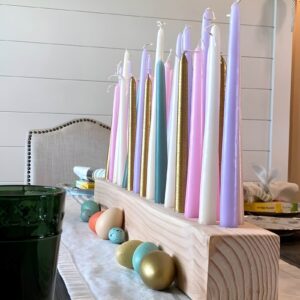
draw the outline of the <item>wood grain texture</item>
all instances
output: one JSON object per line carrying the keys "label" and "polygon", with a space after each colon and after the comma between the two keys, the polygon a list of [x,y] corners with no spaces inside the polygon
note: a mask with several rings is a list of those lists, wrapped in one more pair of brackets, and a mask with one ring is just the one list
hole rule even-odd
{"label": "wood grain texture", "polygon": [[273,300],[278,298],[278,285],[279,236],[250,224],[249,223],[234,229],[222,228],[214,225],[210,226],[200,225],[197,220],[185,219],[183,215],[175,212],[151,201],[140,197],[132,192],[128,192],[114,185],[99,179],[96,183],[95,196],[96,201],[107,207],[120,207],[124,209],[125,217],[125,227],[129,235],[129,239],[138,239],[153,242],[162,247],[162,249],[174,257],[177,268],[177,284],[180,289],[193,299],[228,299],[232,300],[249,299]]}

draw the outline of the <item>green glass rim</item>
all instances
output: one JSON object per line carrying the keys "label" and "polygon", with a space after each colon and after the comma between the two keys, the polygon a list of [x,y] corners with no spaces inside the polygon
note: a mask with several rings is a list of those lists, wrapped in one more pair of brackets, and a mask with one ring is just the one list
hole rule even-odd
{"label": "green glass rim", "polygon": [[36,197],[45,196],[52,196],[61,195],[65,193],[65,189],[58,187],[45,186],[35,185],[0,185],[0,197],[10,198],[11,196],[12,198],[19,197],[28,197],[28,194],[25,192],[30,192],[30,196]]}

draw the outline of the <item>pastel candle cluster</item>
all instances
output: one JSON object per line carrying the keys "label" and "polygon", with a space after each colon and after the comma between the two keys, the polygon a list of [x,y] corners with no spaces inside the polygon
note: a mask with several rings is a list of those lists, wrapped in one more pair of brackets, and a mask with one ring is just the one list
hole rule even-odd
{"label": "pastel candle cluster", "polygon": [[[174,67],[172,66],[171,52],[164,62],[165,40],[164,24],[159,23],[154,64],[154,74],[152,74],[151,56],[145,47],[142,50],[139,81],[135,78],[131,71],[131,64],[129,52],[125,51],[122,69],[115,87],[107,179],[157,203],[181,213],[187,218],[197,218],[200,223],[206,225],[219,224],[224,227],[236,227],[243,222],[243,211],[241,187],[242,180],[241,171],[240,104],[240,8],[237,1],[231,7],[227,65],[221,54],[221,36],[219,27],[214,23],[215,17],[213,10],[208,8],[203,12],[201,34],[194,51],[192,45],[192,29],[187,26],[177,35]],[[220,118],[220,112],[225,118]]]}

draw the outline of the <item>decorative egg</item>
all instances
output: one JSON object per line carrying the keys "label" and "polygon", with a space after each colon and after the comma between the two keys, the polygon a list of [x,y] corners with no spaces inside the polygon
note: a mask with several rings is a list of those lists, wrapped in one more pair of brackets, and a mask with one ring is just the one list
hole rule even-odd
{"label": "decorative egg", "polygon": [[132,257],[134,252],[138,246],[142,243],[142,241],[136,240],[130,240],[117,247],[116,252],[116,259],[120,265],[121,265],[127,268],[133,269],[132,261]]}
{"label": "decorative egg", "polygon": [[111,228],[116,227],[122,227],[123,221],[123,210],[119,208],[112,207],[103,212],[103,213],[100,218],[97,219],[95,227],[95,230],[98,236],[103,239],[108,239],[108,233]]}
{"label": "decorative egg", "polygon": [[94,212],[88,209],[81,211],[80,218],[83,222],[88,222],[90,218],[93,214]]}
{"label": "decorative egg", "polygon": [[148,242],[144,242],[137,247],[133,255],[132,259],[132,263],[133,267],[136,272],[139,272],[141,262],[144,256],[152,251],[157,250],[158,250],[158,248],[154,243]]}
{"label": "decorative egg", "polygon": [[87,209],[88,209],[93,212],[92,214],[98,211],[100,211],[101,207],[100,204],[99,204],[92,200],[88,200],[84,202],[81,206],[81,211],[83,211]]}
{"label": "decorative egg", "polygon": [[123,229],[122,228],[114,227],[115,228],[111,228],[109,231],[108,237],[111,242],[115,244],[120,244],[124,242],[125,240],[125,233]]}
{"label": "decorative egg", "polygon": [[99,211],[95,213],[94,213],[89,219],[88,223],[89,227],[92,231],[96,233],[95,228],[96,222],[98,218],[103,212],[104,211]]}
{"label": "decorative egg", "polygon": [[176,271],[175,264],[171,256],[164,252],[159,250],[155,250],[145,255],[141,263],[140,268],[140,275],[143,281],[146,285],[152,289],[157,290],[163,290],[168,288],[174,280]]}

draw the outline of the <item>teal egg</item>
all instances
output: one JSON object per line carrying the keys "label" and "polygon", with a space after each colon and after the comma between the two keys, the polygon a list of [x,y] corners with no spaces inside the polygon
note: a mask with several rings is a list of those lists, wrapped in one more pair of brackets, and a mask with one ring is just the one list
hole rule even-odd
{"label": "teal egg", "polygon": [[83,222],[88,222],[90,217],[95,213],[91,211],[92,210],[86,209],[82,211],[81,212],[80,217]]}
{"label": "teal egg", "polygon": [[115,244],[120,244],[124,242],[125,240],[125,233],[123,229],[118,227],[114,227],[109,230],[108,237],[111,242]]}
{"label": "teal egg", "polygon": [[135,271],[139,273],[141,263],[144,256],[151,252],[155,250],[159,250],[159,249],[154,243],[148,242],[143,242],[138,246],[134,252],[132,259],[132,264]]}
{"label": "teal egg", "polygon": [[82,212],[87,209],[93,212],[94,213],[95,213],[101,209],[100,204],[99,204],[92,200],[88,200],[84,202],[81,206],[81,212]]}

